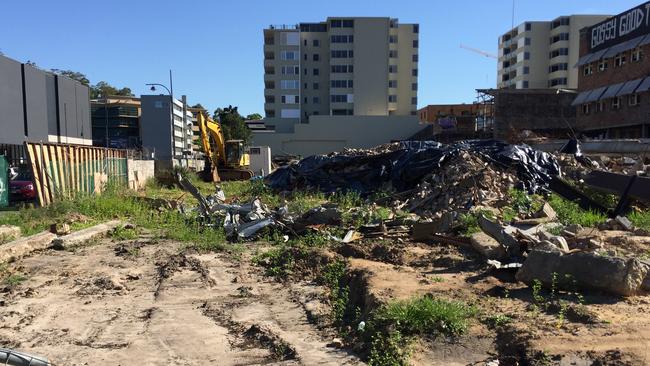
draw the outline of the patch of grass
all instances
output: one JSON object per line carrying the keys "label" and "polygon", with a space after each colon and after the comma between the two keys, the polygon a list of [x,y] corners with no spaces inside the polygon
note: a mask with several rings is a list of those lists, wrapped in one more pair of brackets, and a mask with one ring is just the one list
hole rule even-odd
{"label": "patch of grass", "polygon": [[511,222],[520,215],[526,216],[538,211],[543,207],[544,201],[542,197],[538,195],[529,195],[527,192],[513,188],[508,191],[508,197],[509,205],[502,209],[502,218],[504,222]]}
{"label": "patch of grass", "polygon": [[132,228],[128,228],[118,227],[112,231],[111,236],[113,239],[121,241],[124,240],[133,240],[137,238],[138,234],[136,230]]}
{"label": "patch of grass", "polygon": [[645,230],[650,230],[650,210],[645,211],[638,212],[638,211],[629,214],[628,217],[633,224],[637,227],[641,228]]}
{"label": "patch of grass", "polygon": [[364,201],[358,192],[349,190],[344,192],[340,191],[336,193],[329,197],[330,202],[338,204],[339,208],[343,210],[352,208],[362,206],[364,205]]}
{"label": "patch of grass", "polygon": [[460,228],[459,235],[468,237],[473,234],[481,231],[478,221],[479,217],[482,215],[491,220],[495,219],[493,212],[486,210],[480,210],[459,215],[460,223]]}
{"label": "patch of grass", "polygon": [[27,279],[28,278],[21,274],[13,274],[9,276],[4,280],[4,281],[6,285],[10,287],[14,287],[19,285],[23,282],[27,280]]}
{"label": "patch of grass", "polygon": [[605,222],[607,218],[605,215],[594,211],[583,210],[577,203],[566,200],[556,194],[551,194],[548,200],[548,202],[556,212],[561,223],[565,225],[576,224],[586,227],[594,227],[601,223]]}
{"label": "patch of grass", "polygon": [[261,266],[265,268],[265,275],[281,280],[288,278],[294,271],[297,260],[303,260],[307,258],[309,251],[302,247],[294,247],[287,245],[282,245],[259,254],[253,257],[252,262],[256,265]]}
{"label": "patch of grass", "polygon": [[464,303],[435,298],[428,295],[407,300],[390,303],[373,312],[369,321],[370,325],[366,336],[370,336],[370,352],[368,365],[407,365],[410,352],[410,345],[413,337],[425,335],[429,336],[434,335],[457,336],[463,334],[467,329],[470,319],[478,313],[475,308]]}
{"label": "patch of grass", "polygon": [[378,311],[374,318],[376,322],[390,324],[394,324],[397,329],[405,335],[424,335],[422,334],[434,335],[439,334],[447,336],[455,336],[463,334],[467,328],[469,319],[476,315],[476,309],[461,302],[450,301],[429,296],[422,296],[410,300],[394,302],[389,304]]}
{"label": "patch of grass", "polygon": [[501,314],[497,315],[492,315],[485,318],[484,318],[483,322],[487,325],[492,328],[496,328],[511,323],[513,320],[510,316]]}
{"label": "patch of grass", "polygon": [[346,267],[346,263],[343,261],[338,261],[327,264],[322,273],[322,281],[329,290],[328,298],[329,298],[332,308],[332,315],[335,325],[340,326],[344,324],[344,319],[349,307],[349,294],[350,290],[348,285],[342,283],[345,275]]}

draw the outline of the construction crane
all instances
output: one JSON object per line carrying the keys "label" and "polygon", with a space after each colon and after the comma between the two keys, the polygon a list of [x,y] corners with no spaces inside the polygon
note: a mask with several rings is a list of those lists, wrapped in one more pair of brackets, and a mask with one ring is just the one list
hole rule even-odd
{"label": "construction crane", "polygon": [[498,56],[495,55],[491,53],[478,49],[460,44],[460,48],[461,48],[477,53],[489,58],[498,59]]}
{"label": "construction crane", "polygon": [[197,123],[199,127],[203,149],[206,159],[206,163],[203,174],[203,180],[217,182],[221,180],[244,180],[249,179],[254,175],[250,168],[250,157],[248,153],[245,153],[244,145],[242,140],[225,140],[223,132],[220,125],[209,117],[205,111],[199,111],[197,118]]}

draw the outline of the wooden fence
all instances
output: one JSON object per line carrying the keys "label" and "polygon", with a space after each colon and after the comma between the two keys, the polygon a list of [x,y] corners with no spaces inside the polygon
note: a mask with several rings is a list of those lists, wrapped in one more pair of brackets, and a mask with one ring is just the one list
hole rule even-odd
{"label": "wooden fence", "polygon": [[71,198],[80,193],[99,193],[107,182],[113,182],[127,185],[127,155],[125,150],[102,148],[78,145],[25,142],[34,177],[34,185],[37,191],[39,203],[44,206],[61,199]]}

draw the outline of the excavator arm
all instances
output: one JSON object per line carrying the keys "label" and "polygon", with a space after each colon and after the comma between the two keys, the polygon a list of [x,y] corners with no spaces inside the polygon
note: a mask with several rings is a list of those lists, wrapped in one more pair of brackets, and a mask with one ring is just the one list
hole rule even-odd
{"label": "excavator arm", "polygon": [[[211,173],[213,181],[218,181],[220,180],[217,169],[220,164],[224,164],[226,159],[225,150],[225,139],[220,126],[211,119],[204,111],[199,111],[197,118],[197,124],[198,124],[201,136],[201,141],[204,153],[211,163]],[[211,136],[215,144],[214,148],[210,142],[210,138]]]}

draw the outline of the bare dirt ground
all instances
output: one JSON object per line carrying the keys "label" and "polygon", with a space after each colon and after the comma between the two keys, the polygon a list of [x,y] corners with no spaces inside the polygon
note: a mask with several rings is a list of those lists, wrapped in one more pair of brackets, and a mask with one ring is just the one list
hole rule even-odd
{"label": "bare dirt ground", "polygon": [[[181,244],[164,240],[157,241],[146,236],[136,240],[116,242],[106,238],[69,251],[45,251],[10,264],[9,272],[25,274],[26,280],[18,285],[0,287],[0,342],[3,346],[47,357],[56,365],[241,365],[264,364],[291,365],[356,365],[364,363],[347,348],[335,348],[329,343],[338,336],[325,319],[329,309],[323,301],[325,289],[310,282],[300,280],[301,273],[296,273],[293,281],[280,283],[262,275],[262,269],[251,264],[251,255],[260,244],[247,244],[240,257],[220,253],[200,254],[181,250]],[[364,242],[340,246],[335,254],[347,259],[351,300],[365,312],[391,300],[407,299],[421,293],[476,305],[481,314],[465,335],[454,339],[426,336],[412,346],[410,363],[416,365],[485,365],[498,359],[501,365],[551,364],[568,365],[650,365],[650,295],[617,298],[594,292],[582,292],[584,305],[581,312],[566,310],[563,315],[536,307],[532,290],[514,279],[514,272],[489,270],[472,251],[445,244],[406,242],[387,248]],[[504,319],[503,323],[492,327],[485,318]]]}
{"label": "bare dirt ground", "polygon": [[248,257],[237,260],[222,254],[179,254],[179,245],[170,241],[152,242],[147,239],[131,242],[116,243],[106,240],[71,251],[46,251],[10,265],[28,278],[20,285],[5,289],[0,307],[0,343],[8,347],[47,357],[56,365],[240,365],[263,364],[292,365],[332,365],[359,364],[357,358],[342,350],[326,346],[333,336],[309,323],[301,298],[305,300],[310,291],[318,293],[323,291],[307,287],[286,286],[259,276],[258,269],[250,268]]}

